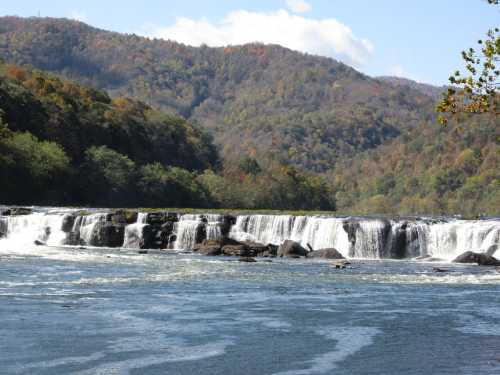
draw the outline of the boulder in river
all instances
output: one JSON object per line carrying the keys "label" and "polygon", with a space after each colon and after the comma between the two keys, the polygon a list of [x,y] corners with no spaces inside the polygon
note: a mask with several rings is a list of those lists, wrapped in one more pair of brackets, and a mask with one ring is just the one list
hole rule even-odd
{"label": "boulder in river", "polygon": [[257,262],[256,259],[255,259],[251,257],[241,257],[237,260],[240,262],[244,262],[251,263]]}
{"label": "boulder in river", "polygon": [[452,262],[459,263],[477,263],[478,265],[489,266],[500,266],[500,261],[492,256],[485,253],[476,253],[471,251],[467,251],[455,258]]}
{"label": "boulder in river", "polygon": [[21,207],[11,207],[13,208],[8,208],[0,212],[0,215],[5,216],[10,216],[25,215],[29,215],[33,213],[33,210],[29,208]]}
{"label": "boulder in river", "polygon": [[324,248],[326,249],[321,249],[312,251],[307,254],[307,257],[315,258],[332,259],[345,259],[345,258],[339,251],[334,248]]}
{"label": "boulder in river", "polygon": [[256,255],[249,249],[249,247],[244,244],[240,244],[238,245],[224,245],[222,248],[222,252],[224,255],[233,256],[248,257]]}
{"label": "boulder in river", "polygon": [[277,255],[280,257],[290,257],[295,258],[303,256],[307,256],[308,252],[308,251],[297,242],[290,240],[285,240],[282,245],[278,248]]}

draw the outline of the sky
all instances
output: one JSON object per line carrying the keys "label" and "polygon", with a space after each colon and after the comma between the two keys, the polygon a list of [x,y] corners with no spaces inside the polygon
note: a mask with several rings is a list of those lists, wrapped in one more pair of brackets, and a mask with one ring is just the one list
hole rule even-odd
{"label": "sky", "polygon": [[423,0],[413,1],[391,0],[366,1],[338,0],[153,0],[146,1],[117,0],[55,0],[51,1],[17,0],[6,2],[0,6],[0,15],[63,17],[80,20],[93,26],[108,30],[174,40],[196,46],[203,44],[214,46],[255,42],[279,44],[298,51],[335,58],[371,76],[390,75],[409,78],[421,82],[439,85],[446,84],[448,76],[463,66],[459,52],[468,47],[475,47],[477,40],[483,37],[488,29],[500,25],[500,7],[488,5],[486,0]]}

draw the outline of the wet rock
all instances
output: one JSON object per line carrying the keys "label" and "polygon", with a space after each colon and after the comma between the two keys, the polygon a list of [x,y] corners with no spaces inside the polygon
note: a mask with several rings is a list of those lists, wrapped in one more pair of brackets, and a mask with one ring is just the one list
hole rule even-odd
{"label": "wet rock", "polygon": [[251,263],[257,262],[257,260],[251,257],[241,257],[237,260],[240,262],[244,262]]}
{"label": "wet rock", "polygon": [[471,251],[467,251],[459,256],[452,261],[458,263],[476,263],[483,266],[500,266],[500,261],[492,256],[485,253],[475,253]]}
{"label": "wet rock", "polygon": [[500,260],[499,260],[494,257],[487,254],[479,254],[478,263],[479,265],[484,266],[500,266]]}
{"label": "wet rock", "polygon": [[277,253],[278,257],[291,257],[295,258],[303,256],[307,256],[308,251],[298,243],[294,241],[290,240],[285,240],[282,245],[278,248]]}
{"label": "wet rock", "polygon": [[433,272],[440,273],[450,272],[449,271],[449,270],[437,267],[433,267]]}
{"label": "wet rock", "polygon": [[215,246],[211,245],[207,245],[202,247],[197,250],[200,254],[208,256],[214,256],[221,255],[222,253],[221,247],[216,245]]}
{"label": "wet rock", "polygon": [[67,214],[69,215],[65,215],[63,218],[61,229],[64,232],[68,233],[72,231],[76,218],[77,217],[71,214]]}
{"label": "wet rock", "polygon": [[1,238],[7,235],[8,227],[8,222],[6,218],[1,218],[0,216],[0,238]]}
{"label": "wet rock", "polygon": [[148,250],[140,250],[139,249],[138,254],[148,254]]}
{"label": "wet rock", "polygon": [[306,257],[316,258],[331,259],[345,259],[345,258],[339,251],[334,248],[327,248],[325,249],[321,249],[309,252]]}
{"label": "wet rock", "polygon": [[254,252],[249,249],[249,247],[244,244],[239,244],[241,245],[224,245],[222,248],[222,252],[224,255],[233,256],[248,257],[253,256],[256,254]]}
{"label": "wet rock", "polygon": [[468,251],[463,253],[454,259],[453,262],[458,263],[477,263],[477,254],[471,251]]}
{"label": "wet rock", "polygon": [[47,245],[43,242],[39,240],[35,240],[34,243],[35,245],[40,246],[44,246]]}
{"label": "wet rock", "polygon": [[137,211],[125,210],[118,210],[111,214],[112,215],[110,219],[111,222],[115,224],[132,224],[137,222],[138,213]]}
{"label": "wet rock", "polygon": [[21,207],[12,207],[14,208],[9,208],[2,211],[1,214],[1,215],[6,216],[13,216],[24,215],[28,215],[32,214],[33,210],[29,208]]}
{"label": "wet rock", "polygon": [[345,269],[347,265],[348,265],[352,264],[348,261],[344,259],[338,259],[340,260],[336,260],[331,263],[331,266],[335,267],[337,269]]}
{"label": "wet rock", "polygon": [[95,228],[92,238],[91,245],[95,246],[104,247],[120,247],[123,245],[125,228],[124,225],[117,225],[107,222],[103,223],[99,223]]}

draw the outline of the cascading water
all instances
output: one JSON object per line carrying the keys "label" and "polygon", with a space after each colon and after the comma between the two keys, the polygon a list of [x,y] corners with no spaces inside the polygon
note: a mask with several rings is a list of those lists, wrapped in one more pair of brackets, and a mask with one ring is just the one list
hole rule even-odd
{"label": "cascading water", "polygon": [[482,252],[486,252],[500,243],[500,222],[491,220],[479,221],[454,220],[452,221],[433,224],[427,226],[426,239],[427,254],[444,259],[452,259],[466,251]]}
{"label": "cascading water", "polygon": [[222,237],[222,232],[221,228],[223,221],[224,217],[223,215],[213,214],[206,214],[205,217],[207,221],[206,224],[206,238],[209,240],[220,240]]}
{"label": "cascading water", "polygon": [[268,244],[280,245],[284,240],[292,238],[291,237],[295,217],[288,215],[251,215],[247,216],[238,216],[235,226],[231,228],[230,237],[238,241],[251,241]]}
{"label": "cascading water", "polygon": [[66,214],[60,213],[48,213],[38,212],[27,215],[10,216],[2,218],[6,229],[5,238],[0,239],[0,246],[8,246],[19,247],[31,245],[36,241],[50,245],[64,245],[67,235],[62,230],[62,225]]}
{"label": "cascading water", "polygon": [[130,224],[125,227],[123,247],[126,248],[140,248],[142,244],[144,232],[143,234],[144,227],[147,225],[147,220],[148,214],[140,212],[137,215],[136,223]]}
{"label": "cascading water", "polygon": [[80,216],[75,222],[73,229],[74,232],[78,233],[81,241],[85,245],[95,245],[96,238],[96,232],[99,228],[99,224],[105,223],[108,213],[96,213],[91,215]]}
{"label": "cascading water", "polygon": [[335,218],[309,217],[300,216],[295,219],[292,231],[291,238],[293,240],[300,243],[304,248],[310,246],[315,250],[327,248],[335,248],[345,256],[349,256],[350,243],[349,243],[347,234],[343,228],[343,219]]}
{"label": "cascading water", "polygon": [[352,254],[352,257],[359,258],[366,258],[377,259],[384,258],[384,251],[386,243],[385,242],[388,228],[387,223],[381,220],[359,220],[356,234],[356,240]]}
{"label": "cascading water", "polygon": [[174,245],[174,249],[191,249],[196,242],[197,235],[199,230],[202,225],[201,217],[200,215],[186,214],[180,217],[178,222],[174,225],[174,231],[176,238]]}
{"label": "cascading water", "polygon": [[483,252],[500,258],[500,220],[415,219],[393,220],[307,216],[273,215],[242,215],[236,217],[236,223],[229,228],[230,221],[226,216],[213,214],[177,215],[172,213],[158,214],[152,219],[151,230],[146,232],[148,213],[138,213],[136,223],[126,225],[119,215],[103,212],[80,216],[78,210],[61,209],[47,210],[37,209],[37,212],[25,215],[0,216],[0,249],[20,247],[29,248],[35,241],[50,246],[70,245],[117,246],[128,248],[141,248],[148,233],[147,245],[159,248],[192,249],[194,245],[205,239],[218,240],[226,236],[236,240],[278,245],[288,239],[299,242],[304,248],[309,246],[315,250],[334,247],[345,256],[360,258],[410,258],[426,256],[450,260],[466,251]]}

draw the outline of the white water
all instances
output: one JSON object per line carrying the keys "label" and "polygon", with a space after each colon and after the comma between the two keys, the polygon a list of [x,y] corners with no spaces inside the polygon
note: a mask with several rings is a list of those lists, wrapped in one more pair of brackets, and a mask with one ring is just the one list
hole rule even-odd
{"label": "white water", "polygon": [[79,232],[79,236],[82,241],[84,245],[94,245],[95,238],[99,223],[103,223],[106,221],[107,213],[97,213],[89,215],[82,216],[78,223],[75,220],[76,229],[74,225],[74,229]]}
{"label": "white water", "polygon": [[[426,234],[426,245],[428,253],[435,257],[447,259],[452,259],[466,251],[471,251],[484,253],[491,247],[500,244],[500,221],[477,221],[455,220],[454,221],[429,225]],[[497,251],[496,255],[500,255]]]}
{"label": "white water", "polygon": [[243,215],[237,217],[236,225],[231,228],[230,237],[238,241],[250,241],[268,244],[280,245],[285,239],[291,239],[292,230],[295,217],[288,215]]}
{"label": "white water", "polygon": [[[451,219],[438,221],[422,220],[403,221],[399,220],[387,221],[375,219],[348,219],[328,217],[277,215],[243,215],[236,218],[236,223],[230,230],[229,237],[241,241],[254,241],[259,243],[280,245],[284,240],[289,239],[299,242],[304,247],[311,246],[314,250],[334,247],[345,256],[361,258],[389,258],[397,253],[409,258],[426,255],[447,260],[451,260],[465,251],[488,252],[500,258],[500,220],[461,220]],[[67,210],[36,212],[29,215],[0,217],[0,232],[6,233],[6,237],[0,239],[0,251],[7,248],[32,247],[34,241],[40,241],[52,246],[64,245],[68,243],[69,233],[62,232],[62,225],[66,216],[71,212]],[[198,233],[204,229],[207,239],[213,240],[222,238],[221,228],[224,220],[224,215],[182,215],[174,225],[175,242],[172,246],[176,249],[191,249],[196,242]],[[106,221],[107,213],[97,213],[77,217],[71,230],[73,236],[80,240],[77,244],[94,245],[100,224]],[[136,223],[126,226],[123,247],[132,248],[139,248],[147,218],[147,213],[139,213]],[[344,224],[350,222],[354,237],[350,243]],[[402,233],[405,237],[396,237]],[[399,249],[395,250],[396,242]]]}
{"label": "white water", "polygon": [[140,248],[143,237],[143,230],[145,225],[147,225],[147,220],[148,214],[139,212],[137,218],[136,223],[130,224],[125,227],[123,247],[126,248]]}
{"label": "white water", "polygon": [[24,247],[33,245],[34,241],[39,241],[51,245],[63,245],[66,239],[66,234],[61,229],[65,214],[56,214],[34,213],[30,215],[10,216],[3,219],[7,224],[7,232],[6,237],[0,240],[0,250],[5,247],[14,248]]}

